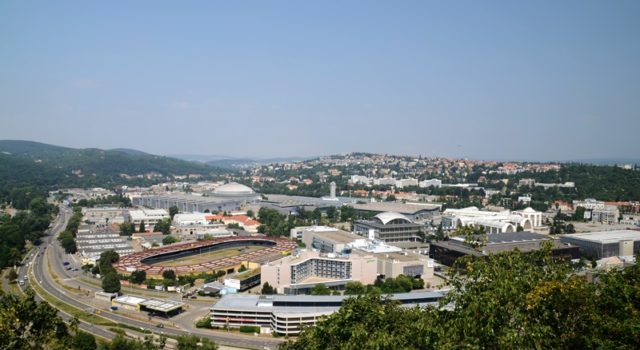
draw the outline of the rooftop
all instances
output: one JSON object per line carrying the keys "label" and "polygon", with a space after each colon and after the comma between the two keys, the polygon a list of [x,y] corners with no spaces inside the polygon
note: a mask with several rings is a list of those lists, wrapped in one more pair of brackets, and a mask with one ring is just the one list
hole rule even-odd
{"label": "rooftop", "polygon": [[416,261],[422,259],[428,259],[428,257],[419,255],[414,253],[394,252],[390,252],[388,253],[375,253],[374,255],[378,258],[382,259],[395,260],[403,262],[407,262]]}
{"label": "rooftop", "polygon": [[384,225],[385,225],[394,220],[398,220],[402,221],[406,223],[413,223],[410,219],[403,215],[399,213],[395,212],[383,212],[378,214],[373,217],[377,219]]}
{"label": "rooftop", "polygon": [[340,230],[333,231],[320,231],[322,232],[315,231],[316,235],[323,238],[333,241],[333,242],[345,244],[350,243],[358,239],[362,239],[362,237],[352,233],[346,231]]}
{"label": "rooftop", "polygon": [[146,307],[149,309],[158,311],[163,312],[169,312],[183,307],[186,303],[171,300],[167,300],[147,299],[139,304]]}
{"label": "rooftop", "polygon": [[563,237],[571,238],[580,239],[593,242],[604,243],[616,243],[622,240],[627,240],[640,241],[640,231],[632,230],[616,230],[612,231],[605,231],[599,232],[583,233],[563,235]]}
{"label": "rooftop", "polygon": [[355,204],[351,205],[354,209],[366,211],[394,212],[408,215],[412,215],[417,213],[421,211],[435,211],[440,209],[441,205],[425,204],[409,204],[393,202],[369,202],[371,203]]}

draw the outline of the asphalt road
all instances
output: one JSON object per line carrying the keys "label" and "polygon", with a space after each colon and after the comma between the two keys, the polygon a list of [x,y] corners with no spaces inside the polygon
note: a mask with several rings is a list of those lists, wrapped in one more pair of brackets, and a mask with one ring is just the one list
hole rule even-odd
{"label": "asphalt road", "polygon": [[[32,281],[40,284],[48,293],[66,303],[82,310],[93,309],[91,305],[83,303],[69,295],[65,290],[52,280],[52,275],[49,270],[49,265],[55,269],[56,274],[65,279],[75,277],[63,268],[63,259],[64,253],[55,238],[65,227],[67,219],[72,213],[67,209],[61,209],[60,218],[55,224],[51,234],[43,239],[42,249],[37,250],[42,253],[34,257],[33,272],[37,281]],[[220,345],[224,345],[256,349],[275,349],[283,340],[272,338],[255,337],[231,333],[227,334],[220,332],[209,332],[193,329],[186,331],[166,327],[162,329],[162,333],[176,336],[193,334],[211,339]],[[117,323],[127,324],[131,326],[154,331],[156,323],[143,322],[112,313],[104,312],[100,316]],[[91,333],[109,338],[114,337],[113,333],[101,329],[97,327],[81,323],[81,329]],[[25,275],[25,271],[20,271],[19,278]]]}
{"label": "asphalt road", "polygon": [[[49,245],[54,232],[57,233],[63,230],[68,219],[68,214],[63,211],[62,210],[54,222],[54,226],[49,230],[50,234],[42,238],[42,244],[28,253],[23,263],[18,269],[18,279],[20,280],[24,279],[25,285],[19,287],[23,290],[29,286],[30,279],[25,277],[29,276],[28,271],[30,266],[34,267],[33,272],[37,274],[38,267],[42,266],[43,257],[37,255],[42,255],[43,249]],[[81,320],[78,325],[79,329],[84,331],[109,340],[115,338],[115,333],[94,326]],[[58,314],[64,321],[68,322],[72,320],[73,316],[59,310]],[[39,297],[36,293],[36,299],[40,301],[44,301]],[[46,291],[50,289],[45,287]]]}

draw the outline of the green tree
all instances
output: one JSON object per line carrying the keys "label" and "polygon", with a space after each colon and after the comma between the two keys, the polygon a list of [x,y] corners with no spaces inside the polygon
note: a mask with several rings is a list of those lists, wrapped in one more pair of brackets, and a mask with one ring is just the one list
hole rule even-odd
{"label": "green tree", "polygon": [[163,245],[166,245],[178,242],[178,241],[174,236],[170,235],[163,237],[162,241]]}
{"label": "green tree", "polygon": [[316,284],[312,289],[311,287],[310,294],[313,295],[330,295],[331,293],[331,291],[326,285],[322,284]]}
{"label": "green tree", "polygon": [[97,344],[95,338],[92,334],[81,331],[78,331],[74,337],[72,341],[72,345],[74,349],[81,350],[93,350],[97,349]]}
{"label": "green tree", "polygon": [[210,340],[206,338],[201,338],[194,335],[186,335],[184,336],[179,336],[177,339],[178,343],[177,344],[176,350],[217,350],[218,348],[217,344]]}
{"label": "green tree", "polygon": [[359,295],[363,294],[367,291],[366,290],[364,286],[361,282],[355,281],[357,282],[347,282],[346,286],[345,287],[345,295]]}
{"label": "green tree", "polygon": [[155,224],[153,231],[156,232],[161,232],[166,235],[167,235],[171,233],[171,219],[167,218],[160,220]]}
{"label": "green tree", "polygon": [[30,350],[35,349],[67,349],[70,338],[66,325],[57,315],[57,310],[45,302],[36,302],[33,290],[28,290],[24,296],[20,296],[13,294],[0,294],[0,333],[0,349]]}
{"label": "green tree", "polygon": [[170,270],[164,270],[162,274],[163,278],[166,280],[170,280],[175,281],[176,279],[176,275],[174,270],[168,269]]}
{"label": "green tree", "polygon": [[142,220],[139,226],[139,232],[142,233],[146,232],[145,222],[143,221]]}
{"label": "green tree", "polygon": [[178,207],[174,205],[169,208],[169,212],[171,219],[172,221],[174,217],[178,212],[179,214],[179,210]]}
{"label": "green tree", "polygon": [[61,232],[59,236],[58,235],[58,240],[65,251],[67,253],[73,253],[77,252],[77,246],[75,240],[75,239],[70,231],[64,230],[66,231]]}
{"label": "green tree", "polygon": [[265,282],[262,287],[261,294],[265,295],[269,295],[276,294],[276,290],[267,282]]}
{"label": "green tree", "polygon": [[585,220],[584,218],[585,212],[585,208],[581,206],[577,206],[575,209],[574,213],[572,216],[572,220],[581,222]]}
{"label": "green tree", "polygon": [[131,273],[130,281],[133,283],[138,284],[142,284],[146,279],[146,271],[142,270],[137,270]]}
{"label": "green tree", "polygon": [[100,254],[98,261],[98,270],[101,275],[105,275],[110,272],[116,272],[113,267],[113,263],[117,262],[119,258],[119,254],[113,250],[108,250]]}
{"label": "green tree", "polygon": [[18,277],[18,275],[15,269],[11,268],[8,273],[6,277],[7,278],[9,282],[14,282]]}
{"label": "green tree", "polygon": [[128,222],[123,222],[125,223],[121,223],[119,227],[120,229],[120,235],[123,236],[130,236],[135,232],[135,228],[133,224],[134,223]]}
{"label": "green tree", "polygon": [[251,218],[254,218],[255,216],[255,214],[253,210],[249,209],[248,211],[247,209],[247,216]]}
{"label": "green tree", "polygon": [[108,293],[116,293],[120,292],[121,286],[121,284],[118,275],[114,272],[108,272],[106,275],[102,276],[102,281],[101,285],[103,290]]}
{"label": "green tree", "polygon": [[243,263],[238,270],[238,272],[242,272],[247,271],[247,269],[245,265]]}
{"label": "green tree", "polygon": [[435,240],[437,241],[441,241],[446,239],[446,236],[445,236],[442,223],[440,223],[437,228],[435,235]]}

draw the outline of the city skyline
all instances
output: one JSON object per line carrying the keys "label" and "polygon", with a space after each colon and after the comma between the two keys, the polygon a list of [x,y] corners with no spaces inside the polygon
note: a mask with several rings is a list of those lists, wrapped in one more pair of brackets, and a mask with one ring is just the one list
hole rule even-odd
{"label": "city skyline", "polygon": [[526,5],[496,2],[458,5],[412,2],[401,5],[363,2],[310,4],[277,3],[246,6],[223,3],[192,3],[184,6],[150,3],[127,4],[126,8],[87,3],[39,4],[8,2],[0,4],[0,54],[4,63],[0,70],[0,139],[21,139],[77,148],[130,148],[161,155],[197,154],[255,158],[319,156],[357,151],[492,160],[573,160],[603,158],[637,158],[640,97],[640,45],[634,35],[640,31],[640,4],[633,2],[544,2]]}

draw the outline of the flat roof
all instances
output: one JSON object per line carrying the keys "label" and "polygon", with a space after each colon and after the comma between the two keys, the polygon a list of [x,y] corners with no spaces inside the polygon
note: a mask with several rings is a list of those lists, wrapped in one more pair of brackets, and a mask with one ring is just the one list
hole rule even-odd
{"label": "flat roof", "polygon": [[169,312],[183,307],[186,303],[170,300],[166,300],[148,299],[140,303],[140,305],[144,306],[149,309],[162,312]]}
{"label": "flat roof", "polygon": [[407,252],[407,254],[400,252],[391,252],[387,253],[373,253],[376,257],[381,259],[396,260],[406,262],[414,261],[422,263],[421,257],[428,258],[427,256],[423,256],[413,253]]}
{"label": "flat roof", "polygon": [[[273,306],[273,302],[280,303],[294,303],[298,305],[302,303],[342,302],[353,295],[341,295],[337,296],[329,295],[324,296],[304,295],[256,295],[234,294],[227,294],[222,297],[212,308],[222,308],[242,310],[256,310],[263,309],[266,311],[280,312],[284,313],[328,311],[337,310],[337,307],[297,306]],[[443,292],[433,291],[416,292],[389,294],[390,299],[403,302],[408,300],[430,298],[440,298],[444,295]]]}
{"label": "flat roof", "polygon": [[487,244],[491,244],[512,243],[516,242],[537,241],[548,240],[552,238],[550,236],[526,231],[520,232],[501,233],[491,234],[486,234],[481,237],[486,237],[488,241]]}
{"label": "flat roof", "polygon": [[593,242],[602,243],[616,243],[623,240],[627,240],[640,241],[640,231],[634,230],[614,230],[612,231],[606,231],[586,233],[567,234],[560,237],[563,237],[577,239]]}
{"label": "flat roof", "polygon": [[136,305],[140,304],[145,301],[146,301],[146,299],[133,296],[129,296],[126,295],[115,298],[114,301],[125,304]]}
{"label": "flat roof", "polygon": [[325,238],[332,241],[336,243],[341,243],[345,244],[350,243],[358,239],[362,239],[362,237],[352,233],[346,231],[340,230],[336,230],[334,231],[322,231],[320,232],[316,231],[312,231],[317,237],[321,238]]}

